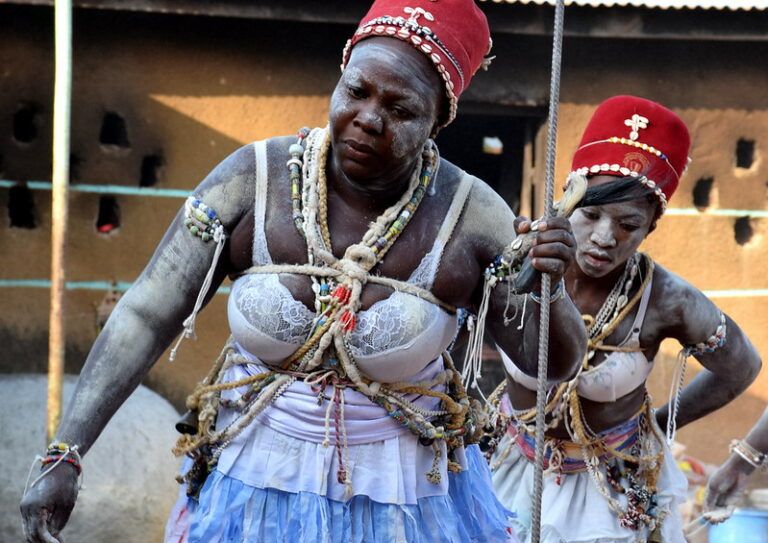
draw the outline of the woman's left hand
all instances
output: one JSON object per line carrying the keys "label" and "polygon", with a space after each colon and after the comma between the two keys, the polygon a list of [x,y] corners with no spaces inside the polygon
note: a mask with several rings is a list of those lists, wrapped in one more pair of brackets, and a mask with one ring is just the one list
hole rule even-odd
{"label": "woman's left hand", "polygon": [[[562,279],[568,266],[574,261],[576,245],[568,219],[563,217],[552,217],[539,221],[536,233],[529,254],[532,259],[532,264],[535,269],[541,272],[550,274],[553,285]],[[530,232],[532,221],[524,217],[518,217],[515,221],[515,229],[518,234]]]}

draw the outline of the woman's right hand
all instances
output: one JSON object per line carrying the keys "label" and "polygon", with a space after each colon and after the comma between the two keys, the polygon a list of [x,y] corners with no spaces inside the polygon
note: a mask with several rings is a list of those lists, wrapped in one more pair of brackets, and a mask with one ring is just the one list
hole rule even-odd
{"label": "woman's right hand", "polygon": [[718,523],[728,519],[738,504],[743,499],[749,476],[754,468],[735,454],[730,456],[724,464],[713,473],[708,482],[706,492],[704,517],[712,523]]}
{"label": "woman's right hand", "polygon": [[78,492],[78,473],[74,467],[66,463],[61,463],[47,473],[31,488],[27,491],[22,500],[20,508],[23,520],[23,524],[26,541],[30,543],[58,543],[62,540],[57,536],[67,523],[76,501]]}

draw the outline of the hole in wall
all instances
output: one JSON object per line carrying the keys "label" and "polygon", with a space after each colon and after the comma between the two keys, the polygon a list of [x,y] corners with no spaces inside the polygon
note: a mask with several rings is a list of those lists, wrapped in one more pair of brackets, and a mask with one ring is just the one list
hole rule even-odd
{"label": "hole in wall", "polygon": [[8,210],[11,227],[33,229],[37,227],[36,214],[36,210],[32,191],[24,184],[17,184],[9,189]]}
{"label": "hole in wall", "polygon": [[150,187],[156,185],[160,177],[162,167],[164,164],[164,160],[161,154],[152,154],[143,157],[141,166],[140,175],[139,186],[144,187]]}
{"label": "hole in wall", "polygon": [[96,228],[99,233],[108,234],[120,227],[120,210],[119,205],[115,197],[111,196],[101,196],[99,199],[99,209],[96,224]]}
{"label": "hole in wall", "polygon": [[125,120],[119,115],[113,112],[106,112],[103,117],[99,137],[100,144],[125,148],[130,147],[130,142],[128,136]]}
{"label": "hole in wall", "polygon": [[69,179],[70,183],[76,182],[80,182],[80,177],[81,167],[83,163],[82,159],[79,155],[72,153],[74,154],[70,154],[69,169]]}
{"label": "hole in wall", "polygon": [[736,242],[740,245],[744,245],[752,239],[754,233],[749,216],[737,218],[734,224],[734,233]]}
{"label": "hole in wall", "polygon": [[711,190],[714,180],[713,178],[701,178],[696,183],[693,190],[693,200],[694,206],[700,209],[707,209],[710,205],[710,198]]}
{"label": "hole in wall", "polygon": [[39,115],[39,110],[36,105],[29,103],[22,103],[14,115],[13,120],[13,136],[15,141],[19,143],[30,143],[37,139],[38,135]]}
{"label": "hole in wall", "polygon": [[736,146],[736,167],[747,169],[751,167],[754,161],[755,141],[751,140],[739,139]]}

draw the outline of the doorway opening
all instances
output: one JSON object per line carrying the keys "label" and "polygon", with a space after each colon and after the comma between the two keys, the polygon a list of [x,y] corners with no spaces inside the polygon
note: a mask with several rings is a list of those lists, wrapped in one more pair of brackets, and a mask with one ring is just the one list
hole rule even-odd
{"label": "doorway opening", "polygon": [[535,210],[530,193],[536,159],[536,140],[545,120],[545,112],[540,108],[505,107],[490,105],[462,104],[462,110],[453,123],[441,131],[436,139],[441,155],[464,170],[488,183],[508,204],[515,213],[529,215]]}

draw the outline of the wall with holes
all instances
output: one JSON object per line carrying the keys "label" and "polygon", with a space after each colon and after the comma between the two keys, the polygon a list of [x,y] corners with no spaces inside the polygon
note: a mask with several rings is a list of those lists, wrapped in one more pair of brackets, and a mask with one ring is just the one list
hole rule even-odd
{"label": "wall with holes", "polygon": [[[193,188],[219,160],[244,143],[326,123],[328,98],[336,80],[341,50],[352,28],[343,25],[258,21],[76,9],[75,30],[68,277],[74,287],[67,293],[68,370],[76,373],[116,297],[104,288],[114,281],[121,291],[137,276],[183,201],[180,196]],[[609,96],[628,92],[660,101],[678,112],[693,130],[693,162],[670,206],[691,215],[668,213],[644,247],[660,263],[703,289],[739,291],[768,288],[763,270],[768,262],[764,237],[766,219],[749,212],[765,210],[768,175],[768,93],[768,74],[757,60],[768,58],[767,43],[567,38],[565,45],[557,166],[557,179],[564,179],[581,132],[595,106]],[[16,286],[0,289],[0,371],[44,371],[47,359],[50,191],[33,182],[51,179],[52,10],[0,3],[0,181],[10,182],[0,187],[0,281],[17,281]],[[514,106],[519,113],[546,105],[551,51],[549,37],[496,35],[492,69],[479,74],[463,100],[497,108]],[[216,296],[198,320],[199,341],[185,343],[175,365],[161,360],[152,371],[147,383],[180,407],[186,394],[204,374],[227,336],[225,296]],[[768,380],[763,374],[747,396],[706,422],[680,434],[704,460],[720,460],[725,454],[727,440],[748,428],[768,399]],[[723,296],[714,300],[743,326],[763,354],[768,356],[768,296]],[[656,399],[665,398],[671,365],[659,363],[652,384]],[[155,189],[164,196],[136,195],[137,190]],[[672,344],[663,351],[671,358],[676,347]],[[103,186],[121,186],[128,194]]]}
{"label": "wall with holes", "polygon": [[[68,341],[67,370],[77,373],[114,300],[104,287],[115,281],[120,292],[140,273],[186,196],[220,160],[240,146],[260,138],[293,133],[303,125],[318,126],[327,122],[328,98],[337,78],[340,54],[348,31],[344,29],[336,40],[320,43],[309,32],[311,25],[295,24],[289,34],[280,25],[236,19],[227,20],[205,17],[180,17],[75,9],[70,209],[67,278],[66,320]],[[0,255],[0,280],[20,286],[0,288],[0,371],[46,371],[50,264],[50,191],[39,185],[51,177],[53,42],[52,9],[0,4],[0,182]],[[201,317],[198,342],[186,342],[176,365],[160,362],[147,383],[181,408],[186,394],[206,371],[228,335],[225,319],[225,296],[218,295]],[[138,194],[140,190],[153,190],[161,195]]]}

